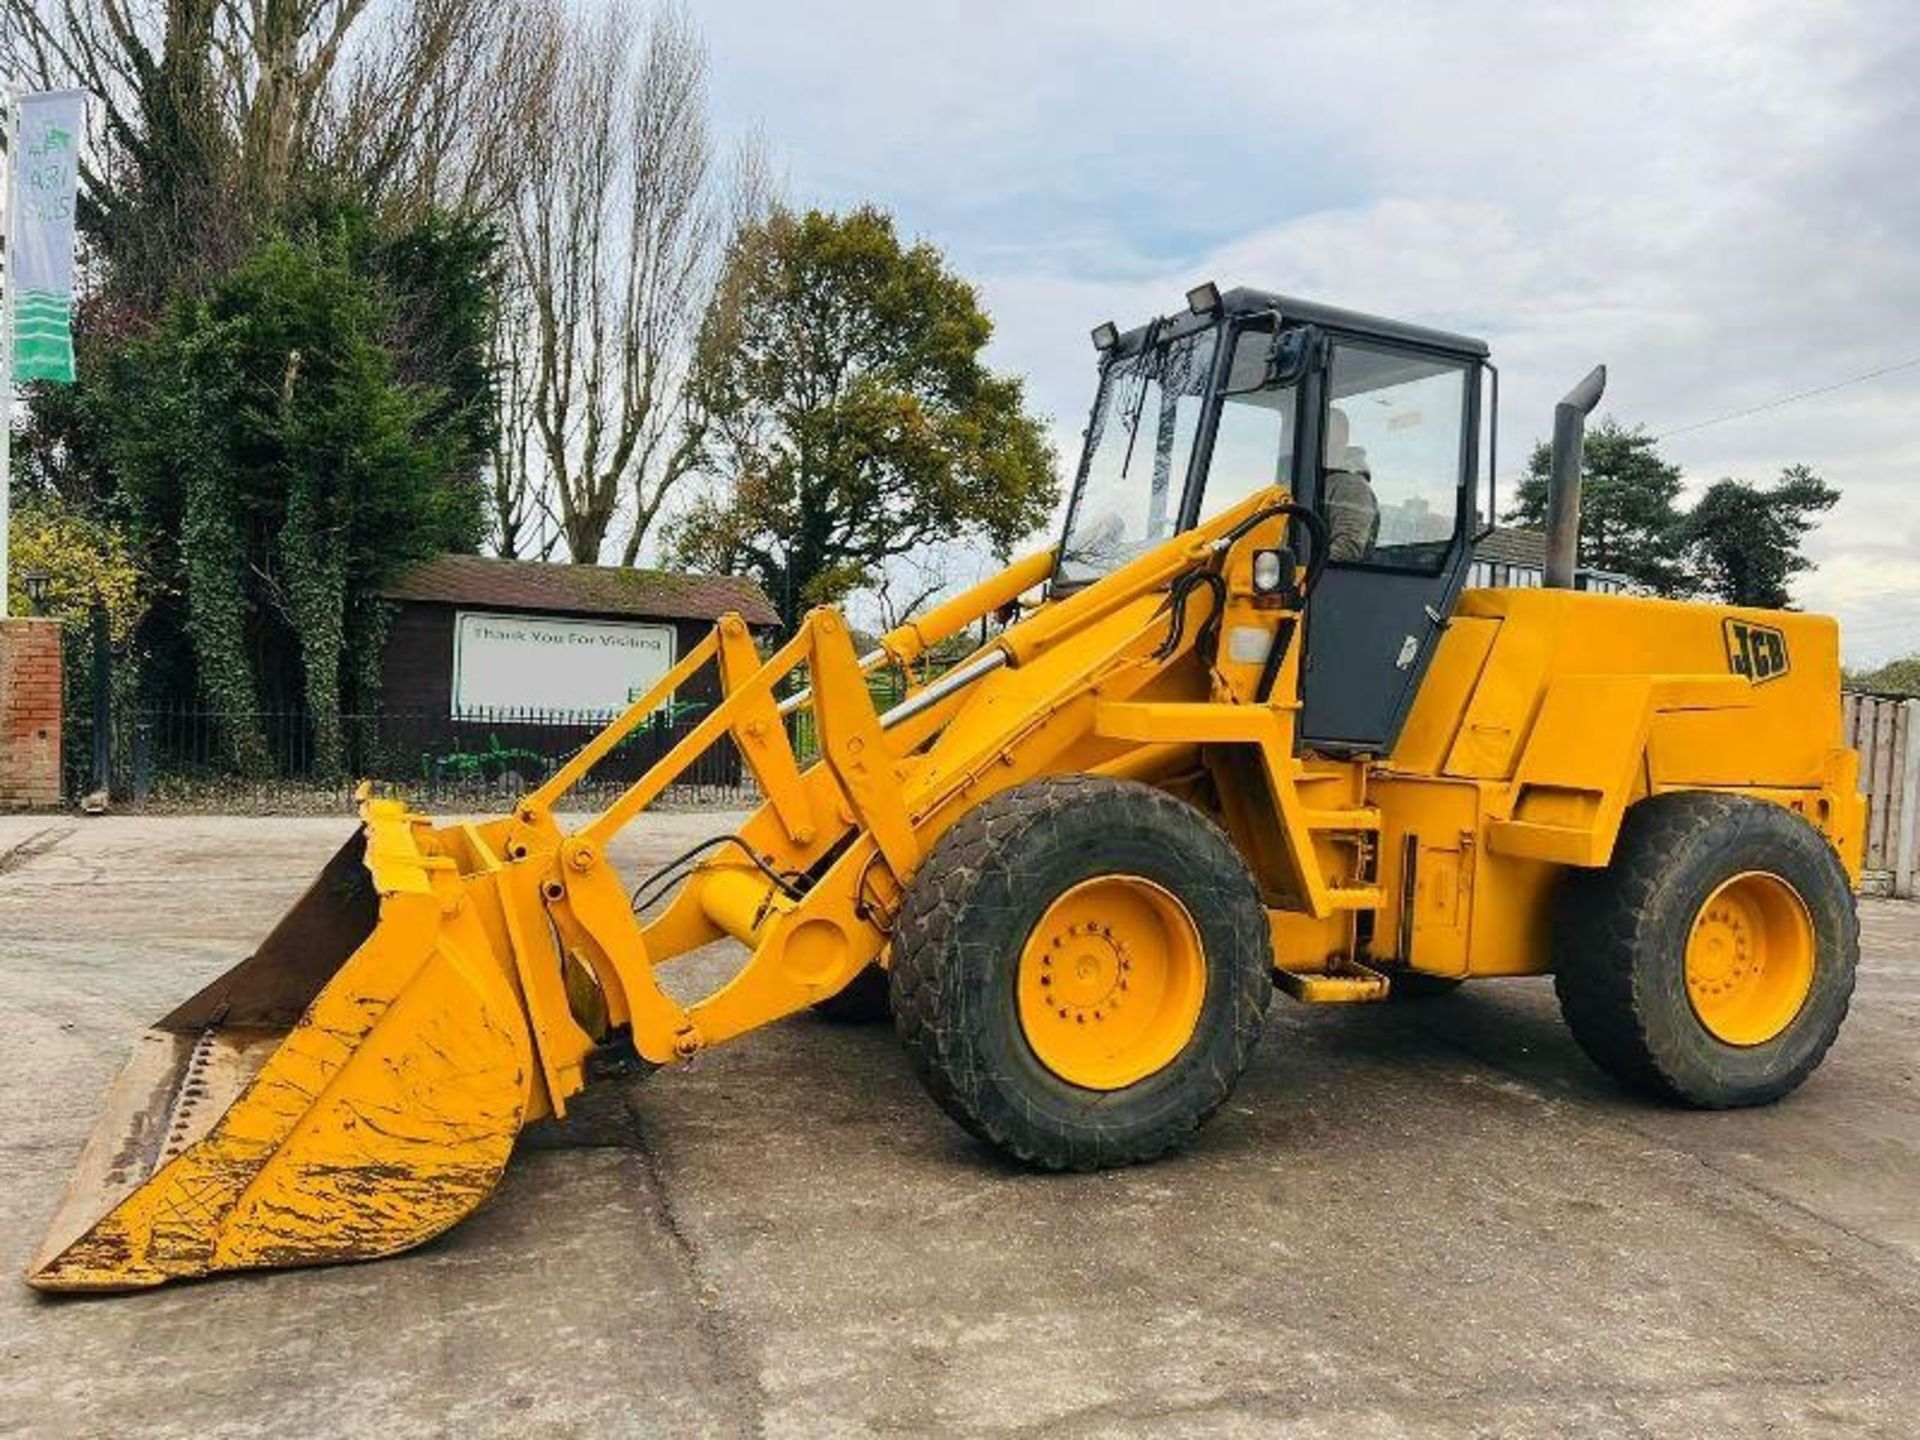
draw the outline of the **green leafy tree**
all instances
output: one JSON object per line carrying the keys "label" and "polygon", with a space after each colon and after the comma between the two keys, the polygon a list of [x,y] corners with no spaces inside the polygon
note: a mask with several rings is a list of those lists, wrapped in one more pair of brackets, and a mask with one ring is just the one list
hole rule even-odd
{"label": "green leafy tree", "polygon": [[[1659,457],[1655,439],[1639,427],[1629,429],[1608,418],[1587,433],[1583,456],[1579,562],[1582,566],[1619,573],[1656,594],[1681,597],[1691,592],[1692,578],[1682,560],[1682,515],[1676,506],[1682,483],[1681,469]],[[1545,526],[1551,471],[1551,446],[1543,443],[1536,446],[1507,520],[1537,528]]]}
{"label": "green leafy tree", "polygon": [[1920,653],[1893,660],[1875,669],[1864,671],[1845,671],[1843,679],[1844,688],[1882,694],[1920,696]]}
{"label": "green leafy tree", "polygon": [[[350,198],[330,198],[314,187],[289,209],[292,221],[249,246],[232,269],[177,287],[165,311],[151,320],[110,290],[89,298],[78,315],[78,383],[37,389],[18,491],[126,533],[152,603],[128,652],[139,655],[146,699],[174,703],[197,692],[221,713],[239,717],[262,708],[308,709],[323,767],[339,761],[341,708],[371,708],[387,612],[372,592],[393,568],[434,548],[473,549],[481,472],[494,438],[495,411],[487,348],[498,284],[497,239],[488,225],[435,212],[399,227]],[[231,748],[250,770],[268,764],[263,741],[239,721]]]}
{"label": "green leafy tree", "polygon": [[12,512],[9,537],[9,614],[22,615],[33,613],[22,581],[30,572],[45,577],[40,612],[61,621],[70,637],[84,640],[95,607],[106,610],[111,640],[117,645],[127,644],[145,603],[144,582],[123,530],[70,507],[55,497],[29,497]]}
{"label": "green leafy tree", "polygon": [[1801,548],[1820,517],[1839,500],[1839,493],[1804,464],[1785,467],[1775,485],[1766,489],[1729,477],[1713,483],[1687,516],[1683,528],[1687,559],[1703,591],[1729,604],[1786,609],[1791,603],[1789,584],[1793,576],[1812,567]]}
{"label": "green leafy tree", "polygon": [[385,623],[376,588],[401,565],[446,549],[472,549],[482,531],[482,496],[477,471],[486,433],[444,387],[405,380],[397,300],[377,274],[372,231],[348,217],[327,228],[268,238],[204,298],[177,298],[152,334],[125,347],[113,368],[103,403],[129,526],[166,589],[204,694],[231,723],[232,758],[245,770],[260,771],[269,763],[264,738],[244,717],[296,690],[312,723],[318,768],[332,774],[344,765],[343,703],[368,701],[365,655],[378,655]]}
{"label": "green leafy tree", "polygon": [[287,223],[309,186],[342,183],[404,227],[433,209],[490,213],[526,172],[528,122],[551,82],[556,8],[542,0],[420,0],[384,5],[361,0],[174,0],[136,5],[122,0],[0,0],[0,50],[25,89],[85,88],[90,94],[94,141],[82,163],[78,220],[89,247],[91,278],[152,317],[182,285],[198,286],[235,266],[263,226]]}
{"label": "green leafy tree", "polygon": [[1040,422],[1025,409],[1021,381],[992,374],[979,358],[992,330],[972,287],[949,272],[939,251],[925,243],[903,246],[887,213],[867,206],[843,215],[776,210],[737,238],[701,331],[690,390],[699,423],[704,468],[730,477],[724,488],[695,504],[670,531],[669,545],[682,561],[706,568],[755,574],[792,626],[808,606],[835,602],[872,580],[882,563],[945,540],[984,540],[1003,553],[1045,519],[1058,495],[1058,477]]}

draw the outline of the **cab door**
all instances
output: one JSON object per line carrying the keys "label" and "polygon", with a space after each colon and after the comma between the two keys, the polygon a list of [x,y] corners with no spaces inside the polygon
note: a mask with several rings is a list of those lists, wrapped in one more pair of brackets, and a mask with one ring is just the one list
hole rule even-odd
{"label": "cab door", "polygon": [[[1313,409],[1305,438],[1316,453],[1301,469],[1315,509],[1345,530],[1331,560],[1307,606],[1300,739],[1318,751],[1389,754],[1467,571],[1475,513],[1479,367],[1476,359],[1372,338],[1333,334],[1327,360],[1310,379],[1304,402]],[[1364,498],[1371,493],[1373,525],[1362,527]]]}

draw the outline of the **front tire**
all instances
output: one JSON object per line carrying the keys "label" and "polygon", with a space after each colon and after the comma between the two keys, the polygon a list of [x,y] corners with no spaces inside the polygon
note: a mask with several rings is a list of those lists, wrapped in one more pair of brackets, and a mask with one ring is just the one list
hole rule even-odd
{"label": "front tire", "polygon": [[1271,992],[1272,950],[1260,893],[1237,851],[1217,826],[1193,808],[1145,784],[1085,776],[1036,781],[989,798],[940,838],[907,893],[892,940],[891,993],[896,1026],[918,1075],[941,1106],[972,1134],[1038,1169],[1089,1170],[1148,1160],[1182,1142],[1226,1100],[1260,1037]]}
{"label": "front tire", "polygon": [[1584,1050],[1602,1069],[1637,1090],[1700,1109],[1768,1104],[1793,1090],[1820,1064],[1845,1018],[1854,984],[1859,926],[1848,877],[1829,843],[1801,817],[1769,801],[1699,792],[1678,792],[1646,800],[1629,810],[1607,869],[1574,871],[1567,878],[1558,917],[1555,985],[1564,1017]]}

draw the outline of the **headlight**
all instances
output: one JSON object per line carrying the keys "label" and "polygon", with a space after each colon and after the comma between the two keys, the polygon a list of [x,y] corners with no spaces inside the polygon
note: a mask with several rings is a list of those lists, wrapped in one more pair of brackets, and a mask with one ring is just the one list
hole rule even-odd
{"label": "headlight", "polygon": [[1277,549],[1265,549],[1254,552],[1252,564],[1252,579],[1255,592],[1262,595],[1270,595],[1279,591],[1288,579],[1285,553]]}

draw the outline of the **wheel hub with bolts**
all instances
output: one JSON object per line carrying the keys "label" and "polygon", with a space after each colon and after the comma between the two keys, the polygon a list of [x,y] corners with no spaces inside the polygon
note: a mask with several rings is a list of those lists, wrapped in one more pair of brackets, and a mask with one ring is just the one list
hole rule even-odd
{"label": "wheel hub with bolts", "polygon": [[1054,899],[1030,933],[1020,957],[1017,982],[1020,1024],[1028,1046],[1043,1066],[1071,1084],[1094,1090],[1120,1089],[1157,1071],[1178,1056],[1197,1026],[1206,986],[1206,963],[1198,927],[1188,910],[1170,892],[1143,877],[1117,874],[1096,877],[1073,886]]}
{"label": "wheel hub with bolts", "polygon": [[1744,912],[1724,903],[1716,903],[1703,912],[1696,924],[1689,970],[1689,986],[1695,993],[1707,997],[1719,997],[1735,993],[1759,972],[1758,961],[1754,953],[1755,941]]}
{"label": "wheel hub with bolts", "polygon": [[1814,933],[1805,904],[1791,885],[1777,876],[1754,870],[1734,876],[1717,887],[1700,907],[1687,939],[1684,963],[1687,997],[1702,1026],[1716,1039],[1734,1046],[1758,1046],[1776,1037],[1792,1023],[1811,991],[1814,967]]}
{"label": "wheel hub with bolts", "polygon": [[1041,973],[1038,981],[1059,1018],[1077,1023],[1100,1023],[1120,1011],[1126,1001],[1132,962],[1125,940],[1115,936],[1112,926],[1090,921],[1070,924],[1063,932],[1056,933],[1040,956]]}

